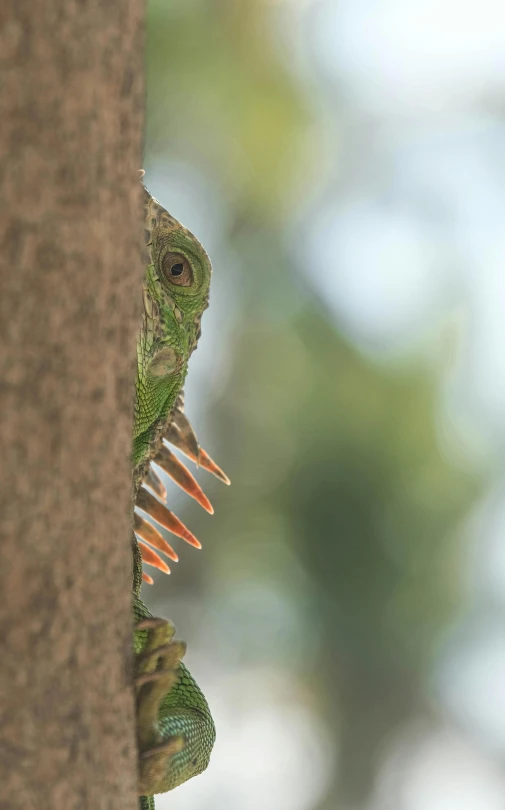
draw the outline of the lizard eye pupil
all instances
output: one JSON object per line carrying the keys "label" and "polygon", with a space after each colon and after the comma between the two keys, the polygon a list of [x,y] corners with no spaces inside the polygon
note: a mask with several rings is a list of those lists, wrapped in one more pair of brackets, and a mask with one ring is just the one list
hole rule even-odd
{"label": "lizard eye pupil", "polygon": [[192,285],[193,281],[193,274],[191,266],[187,258],[181,254],[169,252],[163,257],[162,266],[163,273],[168,282],[172,285],[188,287]]}

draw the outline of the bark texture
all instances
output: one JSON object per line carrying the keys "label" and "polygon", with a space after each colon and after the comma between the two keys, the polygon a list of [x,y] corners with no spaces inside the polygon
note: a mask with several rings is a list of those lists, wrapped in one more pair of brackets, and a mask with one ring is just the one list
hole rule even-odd
{"label": "bark texture", "polygon": [[141,204],[137,171],[140,167],[143,114],[143,0],[1,0],[0,21],[0,468],[0,809],[5,810],[99,810],[135,808],[136,766],[130,674],[131,621],[130,608],[130,461],[135,338],[141,304]]}

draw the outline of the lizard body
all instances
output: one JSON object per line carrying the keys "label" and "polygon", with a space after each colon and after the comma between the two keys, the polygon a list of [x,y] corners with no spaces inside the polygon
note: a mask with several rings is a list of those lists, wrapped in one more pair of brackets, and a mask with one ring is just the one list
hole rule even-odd
{"label": "lizard body", "polygon": [[[227,483],[228,479],[200,447],[184,413],[183,388],[189,358],[198,341],[202,313],[208,305],[211,265],[205,250],[194,236],[176,220],[144,189],[145,235],[146,247],[142,321],[138,336],[132,460],[132,498],[134,510],[140,508],[158,523],[197,547],[199,543],[184,525],[164,505],[166,492],[151,463],[158,464],[184,489],[212,513],[212,507],[193,477],[167,446],[168,440],[189,457]],[[169,572],[168,567],[154,548],[177,560],[177,554],[154,526],[134,511],[132,540],[133,560],[133,596],[136,705],[139,757],[139,805],[141,810],[154,810],[153,794],[166,792],[207,768],[215,737],[214,723],[205,697],[181,660],[185,651],[185,643],[173,640],[175,629],[170,621],[153,618],[139,596],[142,580],[153,582],[141,567],[143,562]]]}

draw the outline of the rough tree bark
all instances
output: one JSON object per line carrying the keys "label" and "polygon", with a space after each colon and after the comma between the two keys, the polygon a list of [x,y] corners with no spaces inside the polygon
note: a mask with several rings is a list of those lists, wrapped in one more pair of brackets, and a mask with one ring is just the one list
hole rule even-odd
{"label": "rough tree bark", "polygon": [[133,703],[130,688],[130,560],[129,525],[131,420],[136,328],[140,311],[141,213],[137,171],[140,167],[143,118],[143,0],[2,0],[0,11],[0,486],[0,809],[5,810],[99,810],[135,808],[136,758],[133,731]]}

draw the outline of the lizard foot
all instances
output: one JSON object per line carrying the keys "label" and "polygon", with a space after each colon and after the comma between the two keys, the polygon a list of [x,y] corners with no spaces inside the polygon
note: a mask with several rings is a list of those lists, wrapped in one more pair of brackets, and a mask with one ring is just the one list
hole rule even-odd
{"label": "lizard foot", "polygon": [[167,759],[183,749],[185,740],[179,736],[163,737],[159,728],[159,717],[160,705],[179,678],[179,668],[186,649],[185,642],[173,641],[175,629],[172,623],[164,619],[148,618],[137,623],[134,631],[144,637],[142,651],[135,655],[135,672],[134,681],[136,693],[137,735],[139,754],[139,796],[152,795],[166,772]]}

